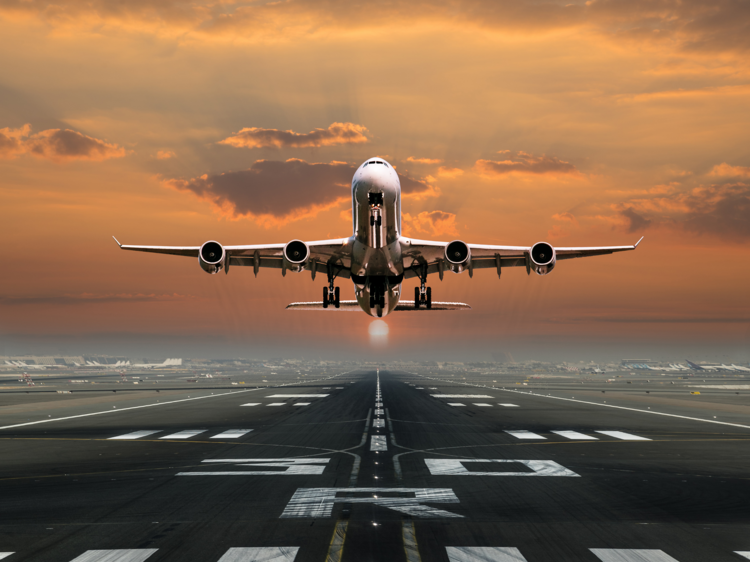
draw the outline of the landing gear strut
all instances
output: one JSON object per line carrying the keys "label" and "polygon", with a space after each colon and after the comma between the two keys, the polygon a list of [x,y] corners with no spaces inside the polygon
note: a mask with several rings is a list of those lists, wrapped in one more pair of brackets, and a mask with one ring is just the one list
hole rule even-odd
{"label": "landing gear strut", "polygon": [[328,277],[329,283],[329,287],[324,287],[323,292],[323,308],[328,308],[329,304],[333,304],[336,309],[340,308],[340,291],[339,287],[334,287],[335,276],[329,273]]}
{"label": "landing gear strut", "polygon": [[371,280],[370,285],[370,309],[380,306],[383,310],[385,307],[385,295],[386,287],[384,282],[378,282],[375,280]]}
{"label": "landing gear strut", "polygon": [[431,287],[426,287],[424,278],[421,279],[420,287],[415,287],[415,296],[414,303],[415,309],[419,309],[421,305],[424,305],[426,309],[431,309],[432,302]]}

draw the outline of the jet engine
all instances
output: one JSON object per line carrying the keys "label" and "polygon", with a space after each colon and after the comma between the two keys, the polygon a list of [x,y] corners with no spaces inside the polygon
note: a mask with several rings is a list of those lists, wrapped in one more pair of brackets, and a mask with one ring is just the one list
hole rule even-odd
{"label": "jet engine", "polygon": [[305,267],[310,255],[310,251],[309,248],[305,242],[298,240],[292,240],[285,245],[283,251],[284,270],[289,270],[297,272],[302,271]]}
{"label": "jet engine", "polygon": [[226,255],[224,248],[217,241],[207,241],[201,247],[199,253],[199,262],[202,269],[210,274],[215,274],[223,269]]}
{"label": "jet engine", "polygon": [[530,266],[538,275],[545,275],[552,271],[556,262],[556,254],[554,248],[549,244],[545,242],[540,242],[532,246],[529,256]]}
{"label": "jet engine", "polygon": [[462,241],[456,240],[449,243],[445,249],[445,259],[447,264],[447,268],[455,273],[459,273],[470,267],[471,257],[470,247]]}

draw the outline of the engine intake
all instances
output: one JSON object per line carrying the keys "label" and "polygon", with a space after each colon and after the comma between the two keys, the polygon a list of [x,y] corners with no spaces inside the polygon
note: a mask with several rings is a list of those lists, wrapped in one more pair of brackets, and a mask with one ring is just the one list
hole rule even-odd
{"label": "engine intake", "polygon": [[305,269],[305,267],[310,255],[310,250],[306,243],[300,240],[292,240],[285,245],[283,251],[284,269],[299,272]]}
{"label": "engine intake", "polygon": [[530,258],[530,267],[539,275],[545,275],[552,271],[556,263],[556,253],[553,247],[549,244],[545,242],[540,242],[533,245],[529,254]]}
{"label": "engine intake", "polygon": [[459,273],[470,267],[471,257],[470,247],[464,242],[459,240],[451,241],[446,247],[445,252],[445,257],[447,264],[447,268],[455,273]]}
{"label": "engine intake", "polygon": [[210,274],[215,274],[223,269],[226,253],[223,247],[217,241],[207,241],[201,247],[199,253],[199,262],[202,269]]}

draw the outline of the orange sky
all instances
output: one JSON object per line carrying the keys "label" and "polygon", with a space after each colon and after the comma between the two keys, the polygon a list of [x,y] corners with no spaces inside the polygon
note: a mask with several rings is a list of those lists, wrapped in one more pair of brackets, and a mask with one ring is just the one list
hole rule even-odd
{"label": "orange sky", "polygon": [[[583,245],[625,244],[647,235],[637,252],[562,263],[545,279],[508,269],[500,282],[490,270],[432,280],[434,298],[469,302],[472,312],[389,316],[391,356],[463,353],[486,361],[494,348],[530,357],[541,351],[575,349],[580,358],[644,354],[678,360],[683,352],[750,360],[750,150],[750,9],[746,2],[550,2],[482,1],[362,4],[355,2],[127,2],[61,0],[55,3],[0,1],[0,156],[2,207],[0,353],[57,351],[210,355],[213,350],[244,356],[282,351],[290,340],[319,355],[370,350],[367,332],[371,319],[363,314],[284,313],[287,302],[318,298],[323,281],[263,270],[256,279],[244,268],[208,277],[191,259],[120,252],[109,236],[134,244],[258,243],[350,236],[349,171],[374,154],[387,158],[405,178],[404,221],[407,236],[480,243]],[[342,281],[342,298],[352,298],[351,283]]]}

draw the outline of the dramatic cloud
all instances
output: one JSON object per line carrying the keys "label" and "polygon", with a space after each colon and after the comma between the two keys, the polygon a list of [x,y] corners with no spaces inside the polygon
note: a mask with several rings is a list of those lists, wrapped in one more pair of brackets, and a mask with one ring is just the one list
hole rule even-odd
{"label": "dramatic cloud", "polygon": [[291,130],[285,131],[274,129],[250,128],[244,128],[234,135],[223,140],[218,143],[236,147],[253,148],[269,147],[274,148],[297,148],[330,146],[342,144],[359,144],[368,142],[367,129],[363,126],[352,123],[342,123],[334,122],[326,129],[317,128],[308,133],[297,133]]}
{"label": "dramatic cloud", "polygon": [[402,220],[405,235],[413,235],[414,232],[419,233],[425,233],[434,236],[446,235],[453,236],[458,236],[455,214],[438,210],[422,212],[414,216],[404,212]]}
{"label": "dramatic cloud", "polygon": [[508,155],[508,159],[498,161],[481,159],[476,162],[475,169],[479,175],[487,177],[497,177],[509,174],[524,174],[558,176],[581,176],[580,172],[570,163],[546,155],[536,156],[523,152],[517,152],[514,157],[509,151],[499,151],[500,154]]}
{"label": "dramatic cloud", "polygon": [[438,164],[442,163],[442,159],[419,158],[416,158],[411,156],[406,159],[405,161],[420,164]]}
{"label": "dramatic cloud", "polygon": [[[230,218],[251,218],[268,227],[281,225],[291,221],[314,216],[320,212],[351,200],[350,185],[356,167],[343,162],[311,163],[298,159],[290,159],[285,161],[258,160],[247,170],[200,176],[189,180],[179,179],[164,180],[164,184],[175,189],[190,192],[205,200],[210,201],[221,213]],[[433,188],[424,182],[399,175],[403,193],[416,195],[433,192]]]}
{"label": "dramatic cloud", "polygon": [[726,163],[721,163],[723,164],[715,165],[709,173],[710,176],[729,177],[750,177],[750,167],[737,166],[733,166]]}
{"label": "dramatic cloud", "polygon": [[50,129],[31,135],[31,128],[28,124],[18,129],[0,128],[0,157],[11,158],[24,154],[28,154],[58,162],[78,160],[99,161],[111,158],[123,157],[126,153],[124,148],[106,142],[69,129]]}
{"label": "dramatic cloud", "polygon": [[620,215],[626,219],[629,224],[626,230],[631,233],[640,233],[651,225],[652,221],[643,217],[631,208],[626,208],[620,212]]}

